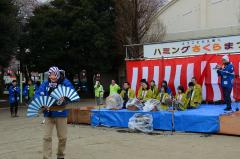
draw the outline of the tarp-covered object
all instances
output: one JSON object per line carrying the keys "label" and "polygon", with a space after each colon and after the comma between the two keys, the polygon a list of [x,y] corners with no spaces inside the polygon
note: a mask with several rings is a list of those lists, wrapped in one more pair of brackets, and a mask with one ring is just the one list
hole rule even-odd
{"label": "tarp-covered object", "polygon": [[126,108],[132,110],[133,108],[131,107],[136,107],[136,110],[142,110],[144,106],[140,101],[139,99],[135,98],[133,99],[129,99],[127,103],[126,104]]}
{"label": "tarp-covered object", "polygon": [[160,101],[155,99],[151,99],[147,100],[144,104],[143,111],[144,111],[148,112],[153,111],[161,110],[160,105]]}
{"label": "tarp-covered object", "polygon": [[153,118],[151,114],[145,114],[137,113],[135,114],[129,119],[128,126],[130,129],[140,131],[146,133],[152,132],[153,130]]}
{"label": "tarp-covered object", "polygon": [[106,100],[106,108],[109,109],[122,109],[123,105],[123,101],[122,97],[118,94],[114,94],[112,95],[107,97]]}

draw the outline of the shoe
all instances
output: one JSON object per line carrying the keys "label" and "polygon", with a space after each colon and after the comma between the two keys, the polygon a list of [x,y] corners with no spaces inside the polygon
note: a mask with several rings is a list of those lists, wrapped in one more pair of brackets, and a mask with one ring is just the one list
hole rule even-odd
{"label": "shoe", "polygon": [[20,117],[17,115],[15,115],[15,117]]}
{"label": "shoe", "polygon": [[231,107],[227,107],[223,110],[226,111],[231,111],[233,109]]}
{"label": "shoe", "polygon": [[41,124],[45,124],[45,118],[41,123]]}

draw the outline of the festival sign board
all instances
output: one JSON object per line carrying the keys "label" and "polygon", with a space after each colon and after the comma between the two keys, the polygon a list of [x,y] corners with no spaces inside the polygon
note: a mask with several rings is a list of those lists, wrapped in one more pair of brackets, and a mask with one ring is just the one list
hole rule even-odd
{"label": "festival sign board", "polygon": [[192,40],[184,41],[172,42],[153,44],[145,44],[144,47],[144,57],[147,58],[157,58],[168,57],[187,56],[198,55],[207,54],[211,54],[232,53],[239,53],[240,51],[240,36],[229,36],[227,37],[223,37],[204,39]]}

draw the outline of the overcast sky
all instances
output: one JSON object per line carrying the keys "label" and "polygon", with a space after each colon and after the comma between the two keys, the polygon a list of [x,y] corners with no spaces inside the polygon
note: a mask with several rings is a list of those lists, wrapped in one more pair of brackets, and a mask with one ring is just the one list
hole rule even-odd
{"label": "overcast sky", "polygon": [[47,0],[37,0],[40,2],[45,2],[49,0]]}

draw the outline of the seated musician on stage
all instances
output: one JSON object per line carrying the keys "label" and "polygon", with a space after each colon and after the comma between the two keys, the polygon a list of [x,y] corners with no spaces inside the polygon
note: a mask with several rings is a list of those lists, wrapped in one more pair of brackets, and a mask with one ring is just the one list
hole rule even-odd
{"label": "seated musician on stage", "polygon": [[159,93],[159,92],[154,80],[152,80],[150,84],[151,84],[151,89],[153,93],[153,98],[156,99]]}
{"label": "seated musician on stage", "polygon": [[[43,158],[45,159],[49,159],[51,158],[52,150],[52,134],[54,126],[56,126],[56,128],[58,136],[59,144],[58,142],[58,147],[57,158],[60,159],[64,159],[65,154],[64,153],[66,147],[67,135],[67,118],[68,112],[67,110],[59,111],[50,111],[45,107],[43,107],[42,110],[44,112],[45,122],[44,128],[43,149]],[[60,84],[70,88],[74,89],[73,85],[69,82],[69,80],[61,78],[59,69],[56,67],[51,67],[48,72],[49,74],[49,79],[41,84],[39,88],[36,92],[35,97],[40,96],[49,96],[53,90],[57,88]],[[63,105],[67,104],[68,100],[64,98],[60,98],[58,102],[58,105]]]}
{"label": "seated musician on stage", "polygon": [[167,110],[169,106],[166,104],[166,100],[170,99],[170,95],[166,92],[167,88],[164,86],[163,85],[160,89],[160,92],[157,97],[157,100],[159,100],[161,104],[161,109],[166,110]]}
{"label": "seated musician on stage", "polygon": [[124,103],[123,104],[123,109],[127,108],[126,107],[126,103],[127,103],[129,99],[131,99],[135,98],[135,94],[134,90],[131,89],[130,86],[129,82],[124,82],[122,91],[121,91],[120,95],[123,99]]}
{"label": "seated musician on stage", "polygon": [[141,86],[138,91],[138,95],[137,98],[143,103],[144,103],[148,100],[152,98],[153,94],[150,88],[149,89],[149,85],[145,79],[144,79],[142,80],[141,81]]}
{"label": "seated musician on stage", "polygon": [[181,85],[179,85],[177,91],[178,91],[175,97],[174,101],[176,109],[182,111],[186,109],[187,107],[187,101],[186,94],[184,92],[184,87]]}
{"label": "seated musician on stage", "polygon": [[192,77],[191,82],[195,83],[194,84],[194,88],[199,90],[201,93],[201,97],[202,95],[202,89],[201,85],[197,83],[196,77]]}
{"label": "seated musician on stage", "polygon": [[166,91],[169,95],[172,95],[172,91],[171,90],[168,86],[168,84],[166,80],[163,80],[162,82],[162,86],[165,86],[167,88]]}
{"label": "seated musician on stage", "polygon": [[189,82],[187,92],[186,90],[187,101],[188,99],[187,109],[194,109],[198,107],[201,103],[202,102],[202,98],[201,89],[192,82]]}

